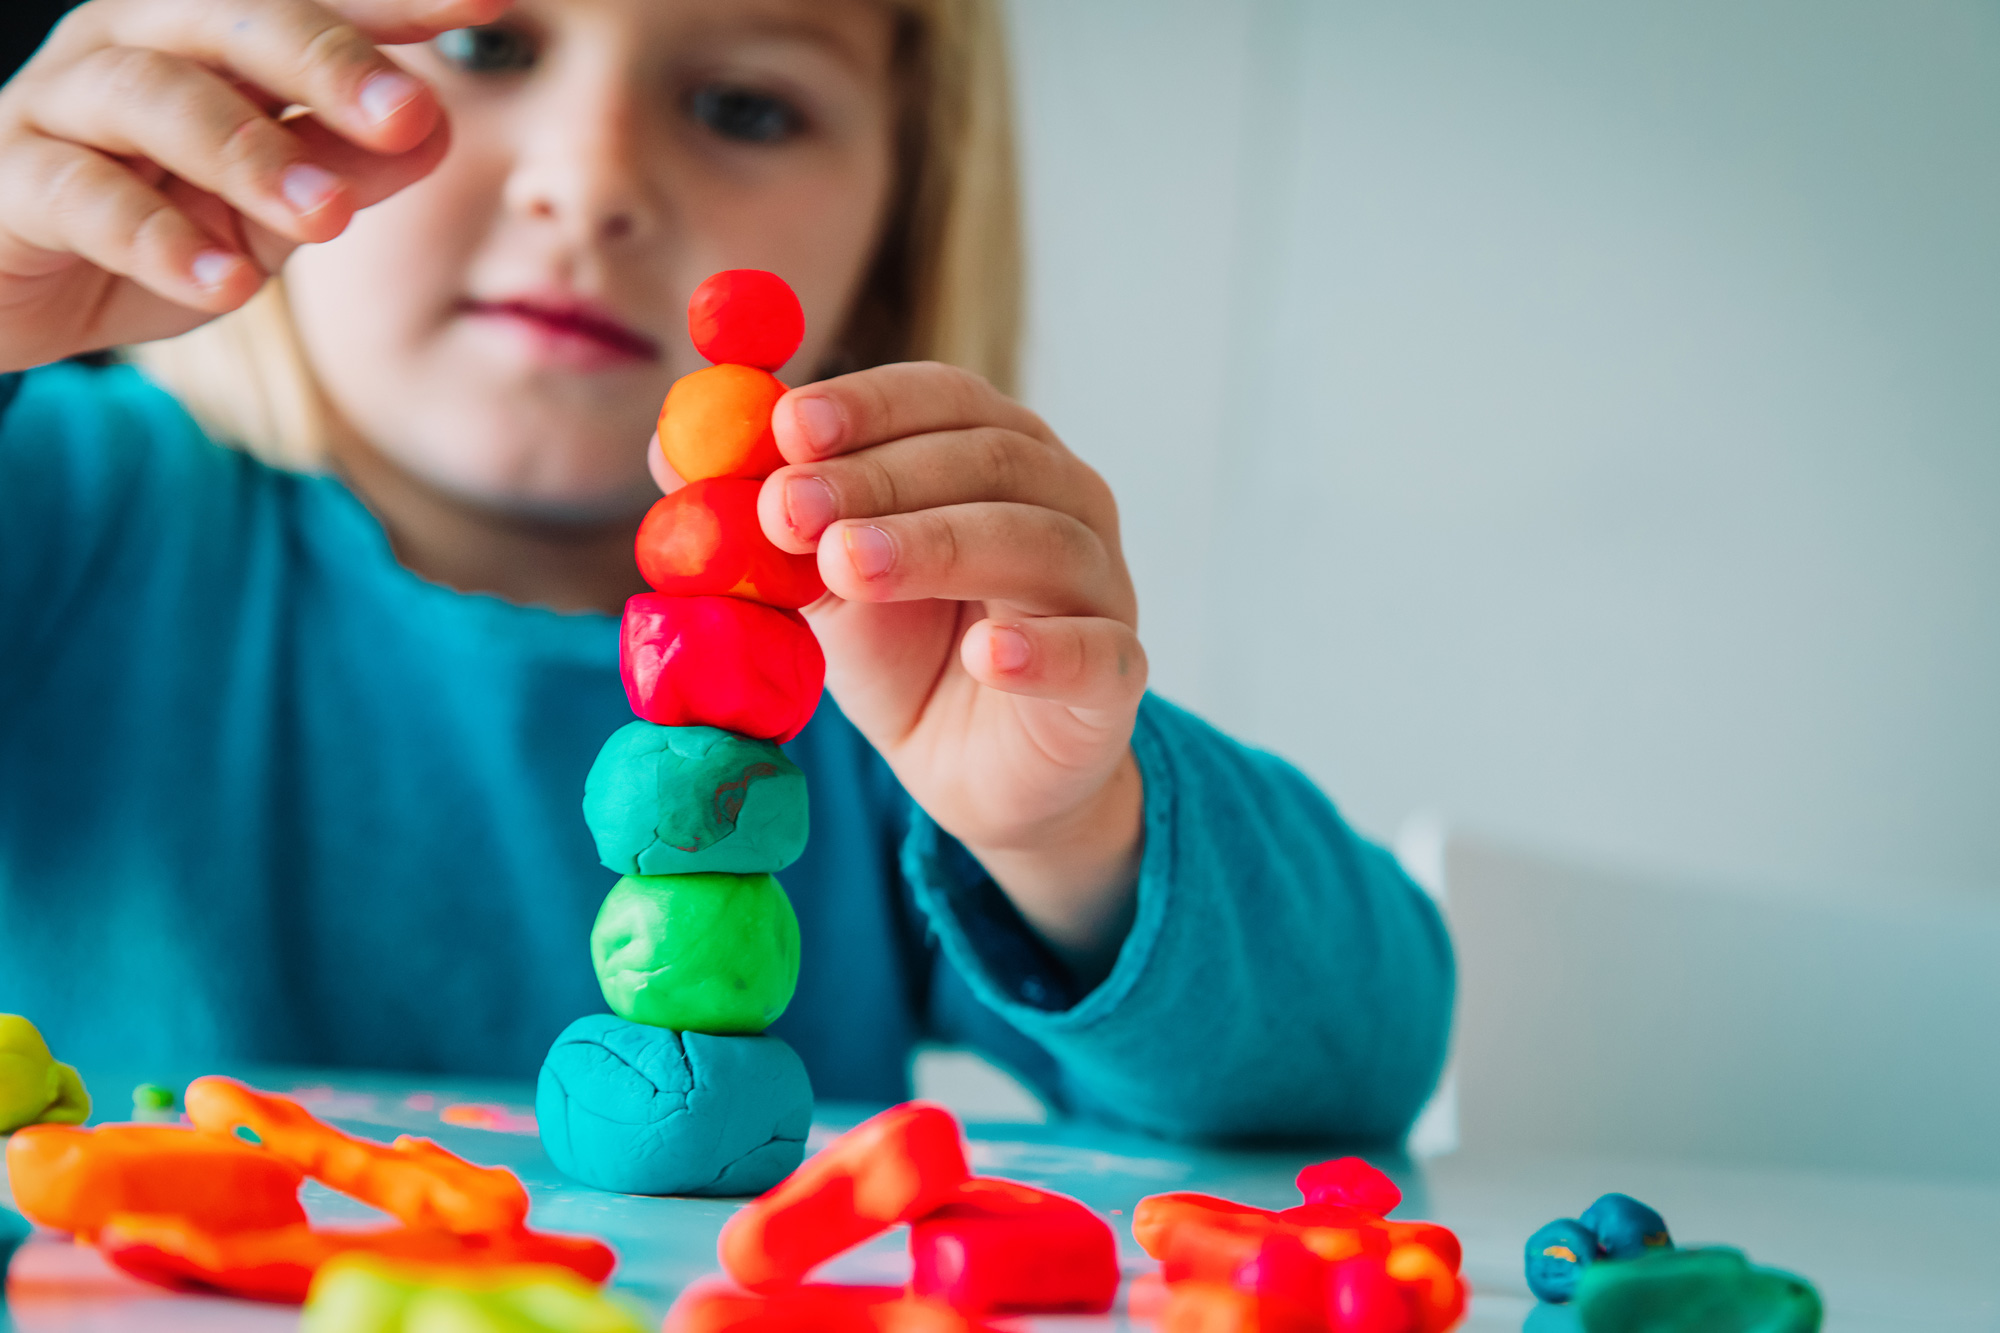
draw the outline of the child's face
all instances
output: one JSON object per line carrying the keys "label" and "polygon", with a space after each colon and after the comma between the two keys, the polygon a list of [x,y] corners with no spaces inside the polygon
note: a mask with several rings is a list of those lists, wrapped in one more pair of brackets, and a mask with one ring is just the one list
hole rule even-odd
{"label": "child's face", "polygon": [[297,324],[313,367],[345,426],[421,482],[486,508],[548,519],[599,520],[635,510],[651,494],[645,446],[668,384],[701,364],[687,337],[684,308],[692,289],[712,271],[750,266],[779,272],[800,294],[809,332],[786,377],[806,376],[829,350],[873,257],[893,186],[896,98],[892,76],[893,16],[880,0],[524,0],[502,23],[396,53],[437,88],[451,116],[452,149],[434,174],[359,216],[339,239],[298,252],[285,270]]}

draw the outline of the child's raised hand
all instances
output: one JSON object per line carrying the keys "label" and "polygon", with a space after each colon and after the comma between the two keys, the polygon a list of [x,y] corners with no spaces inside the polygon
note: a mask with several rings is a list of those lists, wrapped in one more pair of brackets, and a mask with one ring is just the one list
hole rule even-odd
{"label": "child's raised hand", "polygon": [[[111,345],[170,336],[243,304],[296,245],[339,235],[353,214],[425,174],[441,157],[449,137],[434,93],[377,49],[376,43],[410,42],[498,17],[506,0],[93,0],[67,16],[36,55],[0,92],[0,370],[16,369]],[[309,107],[311,114],[279,118],[291,106]]]}
{"label": "child's raised hand", "polygon": [[771,476],[760,496],[765,533],[788,551],[818,551],[819,569],[833,595],[807,610],[828,660],[828,684],[845,712],[886,758],[912,797],[983,862],[1033,925],[1087,975],[1109,964],[1128,918],[1141,834],[1141,784],[1129,744],[1148,669],[1136,632],[1137,600],[1120,548],[1117,509],[1107,484],[1030,412],[970,373],[935,363],[883,366],[792,390],[774,411],[775,436],[789,465]]}

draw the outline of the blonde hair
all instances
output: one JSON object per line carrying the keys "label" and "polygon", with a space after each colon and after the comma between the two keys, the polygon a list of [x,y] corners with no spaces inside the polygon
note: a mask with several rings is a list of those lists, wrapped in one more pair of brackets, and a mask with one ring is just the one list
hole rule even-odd
{"label": "blonde hair", "polygon": [[[1009,394],[1016,391],[1024,284],[1019,187],[1005,31],[1000,0],[897,0],[896,61],[899,100],[896,197],[855,307],[822,376],[903,360],[937,360],[972,370]],[[302,470],[319,468],[326,457],[329,410],[296,332],[280,275],[240,309],[179,337],[129,348],[125,354],[182,401],[209,433],[277,465]]]}

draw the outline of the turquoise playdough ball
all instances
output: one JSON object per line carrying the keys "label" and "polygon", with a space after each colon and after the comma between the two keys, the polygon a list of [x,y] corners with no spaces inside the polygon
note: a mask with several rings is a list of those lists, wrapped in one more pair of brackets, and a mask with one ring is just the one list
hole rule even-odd
{"label": "turquoise playdough ball", "polygon": [[775,744],[710,727],[666,727],[635,720],[609,737],[586,779],[583,810],[604,865],[626,875],[774,872],[792,864],[804,850],[809,831],[806,777]]}
{"label": "turquoise playdough ball", "polygon": [[630,1194],[754,1195],[769,1189],[799,1165],[812,1115],[813,1095],[804,1064],[786,1043],[769,1036],[714,1036],[635,1025],[610,1015],[595,1015],[573,1022],[555,1042],[540,1072],[536,1103],[541,1139],[550,1158],[565,1175],[596,1188]]}
{"label": "turquoise playdough ball", "polygon": [[592,957],[606,1002],[615,1014],[629,1021],[682,1031],[740,1035],[759,1033],[784,1012],[795,990],[799,965],[799,929],[791,904],[775,878],[769,875],[692,874],[622,878],[604,900],[591,934]]}
{"label": "turquoise playdough ball", "polygon": [[1525,1278],[1531,1291],[1540,1301],[1562,1303],[1572,1299],[1582,1273],[1599,1258],[1595,1234],[1576,1219],[1559,1219],[1545,1225],[1530,1236],[1525,1247]]}
{"label": "turquoise playdough ball", "polygon": [[1674,1248],[1666,1222],[1656,1210],[1629,1195],[1618,1193],[1609,1193],[1602,1196],[1581,1215],[1579,1221],[1595,1235],[1602,1255],[1611,1259],[1635,1258],[1656,1250]]}

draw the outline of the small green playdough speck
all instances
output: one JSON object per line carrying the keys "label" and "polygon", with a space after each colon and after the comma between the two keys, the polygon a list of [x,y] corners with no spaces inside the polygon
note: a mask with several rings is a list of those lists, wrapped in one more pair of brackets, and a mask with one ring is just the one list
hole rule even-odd
{"label": "small green playdough speck", "polygon": [[736,1035],[760,1033],[784,1011],[794,992],[799,970],[799,930],[790,902],[771,875],[691,874],[622,878],[604,900],[591,934],[592,957],[603,993],[612,1011],[628,1021],[683,1031]]}
{"label": "small green playdough speck", "polygon": [[0,1014],[0,1134],[7,1134],[33,1123],[81,1124],[89,1115],[91,1100],[79,1075],[73,1067],[56,1061],[35,1025],[19,1015]]}
{"label": "small green playdough speck", "polygon": [[177,1100],[176,1094],[170,1089],[157,1084],[144,1083],[135,1087],[132,1096],[135,1110],[167,1110],[175,1107]]}
{"label": "small green playdough speck", "polygon": [[1821,1327],[1822,1305],[1813,1286],[1792,1274],[1751,1265],[1739,1250],[1723,1247],[1654,1252],[1637,1258],[1593,1264],[1579,1276],[1574,1307],[1586,1333],[1813,1333]]}
{"label": "small green playdough speck", "polygon": [[776,872],[791,864],[802,853],[808,837],[808,808],[805,776],[775,744],[708,727],[665,727],[637,720],[619,729],[605,743],[586,780],[583,810],[604,865],[625,875]]}

